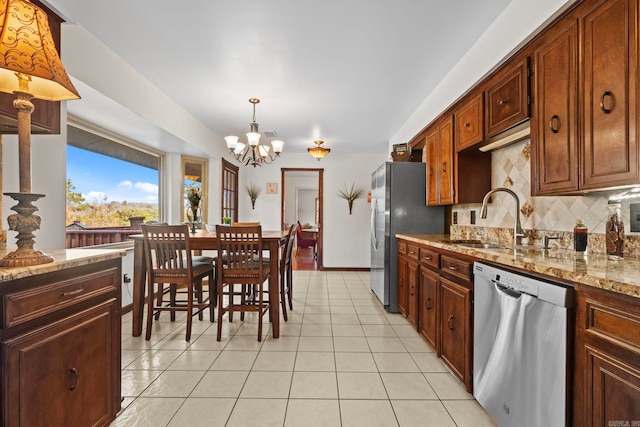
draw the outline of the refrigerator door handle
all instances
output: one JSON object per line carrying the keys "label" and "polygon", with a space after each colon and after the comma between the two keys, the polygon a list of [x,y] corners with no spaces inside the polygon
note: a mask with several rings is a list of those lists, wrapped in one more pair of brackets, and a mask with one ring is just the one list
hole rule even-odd
{"label": "refrigerator door handle", "polygon": [[376,228],[377,218],[377,212],[378,208],[377,203],[377,199],[374,199],[373,202],[372,206],[371,219],[371,235],[372,245],[375,251],[378,247],[378,240],[376,232],[377,232]]}

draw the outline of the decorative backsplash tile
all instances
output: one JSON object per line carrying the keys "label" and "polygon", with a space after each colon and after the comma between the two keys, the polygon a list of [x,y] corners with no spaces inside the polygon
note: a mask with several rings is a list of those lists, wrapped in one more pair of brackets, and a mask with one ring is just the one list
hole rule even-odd
{"label": "decorative backsplash tile", "polygon": [[[518,195],[520,202],[520,219],[528,238],[522,242],[541,246],[544,235],[560,236],[560,239],[552,241],[551,245],[573,249],[573,229],[578,219],[583,219],[589,231],[589,250],[604,252],[604,235],[608,198],[619,191],[598,192],[583,196],[531,197],[531,184],[530,144],[528,139],[492,152],[492,188],[503,187],[509,188]],[[452,211],[457,213],[458,226],[452,226],[450,231],[453,236],[459,234],[461,238],[476,238],[489,241],[505,239],[507,243],[513,241],[513,232],[515,203],[511,196],[506,193],[496,193],[488,207],[486,220],[477,215],[476,225],[471,225],[470,217],[472,209],[479,213],[482,204],[464,204],[454,205]],[[622,214],[626,233],[625,253],[631,256],[640,256],[640,233],[630,233],[629,221],[630,209],[628,200],[622,202]],[[480,237],[470,237],[475,234]]]}

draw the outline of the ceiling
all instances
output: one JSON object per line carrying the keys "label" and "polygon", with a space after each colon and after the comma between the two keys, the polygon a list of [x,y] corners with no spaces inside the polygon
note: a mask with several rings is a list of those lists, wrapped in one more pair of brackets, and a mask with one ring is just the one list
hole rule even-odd
{"label": "ceiling", "polygon": [[[261,132],[274,131],[285,143],[284,152],[305,152],[315,139],[323,139],[333,153],[386,152],[389,140],[507,5],[511,0],[244,0],[238,1],[204,0],[173,1],[163,0],[48,0],[49,4],[68,21],[81,25],[165,93],[220,136],[235,134],[244,139],[252,118],[251,96],[262,100],[256,107],[256,118]],[[98,96],[84,97],[82,106],[67,103],[70,113],[109,128],[109,117]],[[134,139],[141,129],[139,116],[129,130],[124,123],[116,130]],[[102,113],[92,116],[87,101]]]}

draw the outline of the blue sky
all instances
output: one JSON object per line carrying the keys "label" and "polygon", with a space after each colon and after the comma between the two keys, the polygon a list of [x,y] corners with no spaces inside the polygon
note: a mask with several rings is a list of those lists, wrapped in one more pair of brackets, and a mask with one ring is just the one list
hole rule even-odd
{"label": "blue sky", "polygon": [[88,203],[92,203],[95,201],[102,202],[105,195],[107,198],[106,203],[114,201],[143,202],[157,204],[158,200],[158,171],[126,162],[110,157],[73,147],[67,145],[67,177],[77,189],[73,191],[82,193]]}

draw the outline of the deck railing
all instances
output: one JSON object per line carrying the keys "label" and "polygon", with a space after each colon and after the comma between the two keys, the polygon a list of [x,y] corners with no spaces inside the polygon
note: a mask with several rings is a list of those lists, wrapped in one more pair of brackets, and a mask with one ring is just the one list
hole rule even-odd
{"label": "deck railing", "polygon": [[88,229],[86,230],[67,230],[66,235],[66,249],[75,248],[113,243],[117,243],[129,240],[129,236],[137,234],[141,234],[141,230],[123,229]]}

